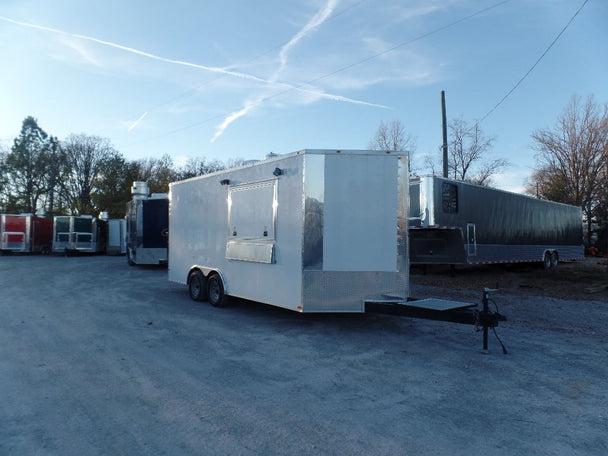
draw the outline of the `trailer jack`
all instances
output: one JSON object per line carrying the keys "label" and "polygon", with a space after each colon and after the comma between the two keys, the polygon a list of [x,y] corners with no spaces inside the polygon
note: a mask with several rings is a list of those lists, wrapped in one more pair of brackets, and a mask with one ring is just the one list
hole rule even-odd
{"label": "trailer jack", "polygon": [[427,299],[404,301],[385,297],[365,301],[365,311],[384,314],[404,316],[408,317],[473,325],[478,331],[482,331],[483,339],[483,350],[488,351],[488,331],[491,327],[505,355],[507,351],[495,330],[500,321],[506,321],[506,317],[497,311],[490,311],[490,302],[496,304],[490,297],[490,292],[497,290],[484,288],[482,296],[481,310],[474,304],[448,300],[431,298]]}

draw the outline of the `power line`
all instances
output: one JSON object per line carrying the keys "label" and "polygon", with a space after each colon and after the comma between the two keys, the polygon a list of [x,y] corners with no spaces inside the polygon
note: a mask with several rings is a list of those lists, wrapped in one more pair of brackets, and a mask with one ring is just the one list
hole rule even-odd
{"label": "power line", "polygon": [[370,61],[394,51],[397,49],[428,37],[448,29],[481,14],[510,2],[512,0],[504,0],[466,16],[450,23],[406,41],[400,43],[384,51],[378,53],[369,57],[348,65],[332,72],[311,80],[306,83],[308,84],[329,77],[346,70]]}
{"label": "power line", "polygon": [[[477,11],[445,25],[393,46],[376,54],[340,68],[336,70],[303,83],[288,88],[284,90],[260,99],[251,106],[255,107],[260,105],[265,102],[289,92],[300,89],[317,81],[330,77],[334,75],[370,61],[394,51],[402,47],[436,34],[500,6],[510,2],[512,0],[504,0]],[[166,133],[150,138],[141,140],[130,144],[132,145],[150,141],[171,135],[206,123],[224,116],[226,114],[219,114],[196,123],[181,127]],[[357,6],[365,0],[364,0],[352,6]],[[272,51],[267,51],[264,55]]]}
{"label": "power line", "polygon": [[530,68],[519,80],[502,98],[499,102],[478,121],[477,122],[477,126],[481,123],[497,109],[521,84],[530,74],[555,44],[566,30],[569,27],[576,17],[588,2],[588,0],[584,0],[582,4],[550,44]]}
{"label": "power line", "polygon": [[[212,79],[204,82],[184,91],[165,101],[155,105],[146,111],[152,111],[172,103],[204,87],[212,84],[226,77],[226,74],[222,74]],[[287,44],[290,41],[288,40],[267,50],[255,56],[236,66],[238,69],[238,66],[247,65],[256,61],[276,50],[281,48]],[[354,8],[370,0],[359,0],[359,1],[349,6],[344,8],[328,18],[326,22],[332,21]],[[216,116],[205,121],[208,121],[220,116]],[[181,128],[175,131],[180,131],[184,128]]]}

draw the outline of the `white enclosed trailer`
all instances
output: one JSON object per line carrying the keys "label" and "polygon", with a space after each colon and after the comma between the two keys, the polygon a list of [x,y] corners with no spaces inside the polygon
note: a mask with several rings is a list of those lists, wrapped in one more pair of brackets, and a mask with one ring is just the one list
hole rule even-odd
{"label": "white enclosed trailer", "polygon": [[99,214],[99,218],[107,223],[107,236],[106,255],[122,255],[126,253],[126,219],[109,219],[109,213],[104,211]]}
{"label": "white enclosed trailer", "polygon": [[365,312],[367,302],[406,301],[409,295],[407,237],[408,178],[407,157],[404,153],[368,151],[303,150],[291,154],[279,156],[249,165],[172,183],[169,195],[169,280],[189,285],[190,297],[196,300],[208,300],[215,306],[224,306],[226,296],[241,297],[301,312]]}
{"label": "white enclosed trailer", "polygon": [[126,219],[108,219],[108,234],[107,255],[122,255],[126,254]]}

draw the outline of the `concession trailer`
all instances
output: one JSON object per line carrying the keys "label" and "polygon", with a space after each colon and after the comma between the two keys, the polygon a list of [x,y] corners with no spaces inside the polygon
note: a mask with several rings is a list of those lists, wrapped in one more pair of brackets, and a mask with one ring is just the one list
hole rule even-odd
{"label": "concession trailer", "polygon": [[366,300],[388,297],[404,301],[408,296],[407,229],[407,198],[408,182],[407,157],[401,154],[367,151],[303,150],[292,154],[276,156],[263,161],[170,184],[170,219],[169,280],[189,285],[192,299],[208,299],[213,305],[222,306],[226,295],[240,297],[302,312],[363,312]]}
{"label": "concession trailer", "polygon": [[53,231],[53,221],[48,219],[31,214],[2,214],[0,217],[0,251],[5,252],[38,253],[50,253],[52,245]]}
{"label": "concession trailer", "polygon": [[147,182],[135,181],[132,187],[132,199],[127,205],[125,218],[126,222],[126,254],[129,265],[166,265],[168,252],[168,197],[166,193],[155,193],[149,194],[149,187]]}
{"label": "concession trailer", "polygon": [[582,259],[584,255],[582,215],[581,208],[469,183],[433,176],[423,176],[410,181],[410,216],[409,220],[410,264],[472,264],[534,262],[542,262],[545,268],[555,267],[560,260]]}
{"label": "concession trailer", "polygon": [[90,215],[82,215],[78,216],[55,216],[53,226],[53,252],[61,252],[66,254],[75,252],[88,253],[105,253],[107,241],[107,222]]}
{"label": "concession trailer", "polygon": [[408,251],[408,158],[406,153],[362,150],[312,150],[308,149],[213,173],[170,184],[169,201],[169,280],[187,285],[192,300],[208,300],[213,306],[224,307],[230,295],[305,313],[373,312],[477,325],[484,330],[484,350],[487,346],[488,328],[495,328],[504,317],[488,308],[488,290],[484,290],[481,310],[473,304],[435,299],[414,300],[410,297]]}
{"label": "concession trailer", "polygon": [[213,173],[170,184],[169,201],[169,280],[187,285],[192,300],[207,300],[216,307],[225,307],[229,296],[244,298],[304,313],[373,312],[477,325],[484,330],[484,348],[487,348],[487,328],[495,328],[504,317],[488,308],[488,290],[484,290],[481,310],[473,304],[435,299],[410,299],[408,251],[408,158],[406,153],[362,150],[312,150],[308,149]]}

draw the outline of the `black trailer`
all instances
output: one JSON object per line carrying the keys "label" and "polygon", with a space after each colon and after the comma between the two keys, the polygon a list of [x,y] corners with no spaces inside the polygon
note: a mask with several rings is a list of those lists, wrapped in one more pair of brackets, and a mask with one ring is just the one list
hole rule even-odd
{"label": "black trailer", "polygon": [[168,195],[164,193],[153,193],[149,195],[149,188],[147,182],[134,182],[132,189],[133,199],[127,204],[126,217],[127,246],[126,251],[127,259],[130,265],[166,265],[168,257],[168,228],[169,224]]}
{"label": "black trailer", "polygon": [[560,260],[580,259],[584,256],[582,214],[581,208],[460,181],[431,176],[424,176],[410,181],[410,216],[409,220],[410,264],[476,264],[534,262],[542,262],[546,268],[555,267]]}

